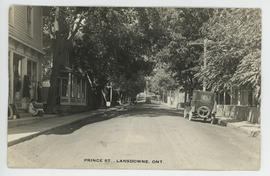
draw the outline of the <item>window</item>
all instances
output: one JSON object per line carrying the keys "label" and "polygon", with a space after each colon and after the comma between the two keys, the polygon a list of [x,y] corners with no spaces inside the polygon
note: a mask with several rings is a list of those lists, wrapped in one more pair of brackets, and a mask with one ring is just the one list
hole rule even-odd
{"label": "window", "polygon": [[33,28],[32,30],[33,26],[33,11],[32,7],[28,6],[27,9],[27,33],[31,35],[32,37],[33,32]]}

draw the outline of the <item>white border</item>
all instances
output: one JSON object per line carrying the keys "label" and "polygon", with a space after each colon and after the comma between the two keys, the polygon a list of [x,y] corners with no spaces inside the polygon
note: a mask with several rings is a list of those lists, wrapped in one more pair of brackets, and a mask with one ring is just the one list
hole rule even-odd
{"label": "white border", "polygon": [[[148,175],[162,175],[166,176],[173,175],[173,176],[180,175],[208,176],[215,175],[224,176],[222,175],[236,176],[243,175],[247,176],[254,175],[258,176],[270,174],[269,162],[270,163],[269,157],[270,144],[269,142],[270,130],[269,126],[270,122],[270,118],[268,115],[267,106],[269,105],[270,91],[269,83],[270,65],[270,24],[270,1],[264,0],[184,0],[108,0],[87,0],[89,1],[83,0],[53,0],[0,0],[0,18],[1,22],[0,45],[0,59],[1,57],[0,68],[1,72],[0,77],[0,101],[0,126],[0,176],[13,175],[23,175],[27,176],[48,175],[63,175],[67,176],[80,175],[113,175],[117,176]],[[167,7],[227,7],[262,8],[263,25],[262,52],[262,110],[261,114],[262,136],[262,151],[261,157],[262,159],[260,171],[246,171],[242,172],[236,171],[227,172],[221,171],[198,171],[152,170],[97,170],[81,169],[77,170],[71,169],[11,169],[7,168],[7,117],[8,85],[8,6],[11,4],[36,5],[87,6],[135,6],[158,7],[164,6]]]}

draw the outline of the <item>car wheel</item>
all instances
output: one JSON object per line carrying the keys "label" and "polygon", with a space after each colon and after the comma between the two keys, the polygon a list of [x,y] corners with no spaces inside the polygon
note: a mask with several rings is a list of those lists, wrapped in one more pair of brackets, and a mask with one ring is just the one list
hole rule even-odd
{"label": "car wheel", "polygon": [[199,114],[200,118],[207,118],[210,114],[211,111],[210,110],[207,106],[203,106],[199,107],[197,111],[198,111],[198,116]]}

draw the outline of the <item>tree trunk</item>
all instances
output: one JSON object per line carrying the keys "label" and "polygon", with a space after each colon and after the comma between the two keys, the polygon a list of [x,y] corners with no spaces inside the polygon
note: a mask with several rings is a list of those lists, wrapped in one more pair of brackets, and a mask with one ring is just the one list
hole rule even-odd
{"label": "tree trunk", "polygon": [[57,83],[58,85],[57,76],[58,76],[57,69],[53,68],[52,67],[52,72],[50,80],[50,86],[48,95],[47,104],[48,105],[47,112],[50,113],[56,113],[55,110],[55,108],[57,104],[57,97],[59,96],[57,90]]}
{"label": "tree trunk", "polygon": [[187,101],[187,90],[185,88],[185,90],[184,103],[188,102]]}
{"label": "tree trunk", "polygon": [[56,108],[55,108],[59,103],[60,97],[59,93],[58,80],[59,72],[61,68],[67,65],[67,60],[71,44],[70,46],[69,42],[71,42],[61,37],[57,37],[54,41],[53,48],[53,62],[52,73],[50,79],[50,87],[48,95],[47,104],[48,105],[47,112],[50,113],[56,113]]}

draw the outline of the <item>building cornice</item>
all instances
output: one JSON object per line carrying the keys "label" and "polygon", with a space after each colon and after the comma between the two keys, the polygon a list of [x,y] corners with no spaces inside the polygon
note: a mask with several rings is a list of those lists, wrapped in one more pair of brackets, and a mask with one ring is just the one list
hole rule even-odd
{"label": "building cornice", "polygon": [[12,38],[12,39],[17,41],[30,48],[38,52],[43,55],[45,55],[45,52],[44,51],[37,48],[28,44],[20,39],[19,39],[11,34],[9,34],[9,37]]}

